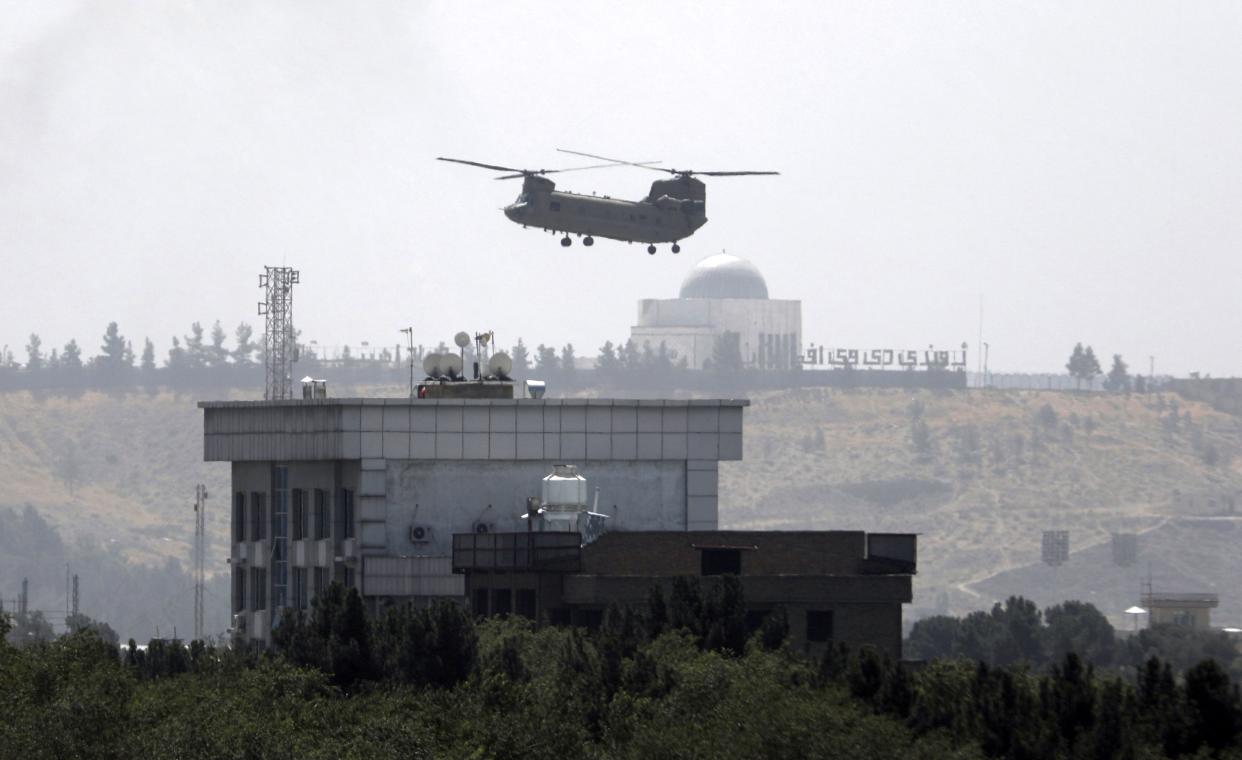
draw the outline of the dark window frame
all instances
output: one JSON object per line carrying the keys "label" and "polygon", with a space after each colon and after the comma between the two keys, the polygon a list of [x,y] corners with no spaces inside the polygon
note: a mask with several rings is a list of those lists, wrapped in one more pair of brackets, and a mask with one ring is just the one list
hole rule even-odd
{"label": "dark window frame", "polygon": [[292,508],[291,513],[292,523],[291,540],[303,540],[307,538],[308,531],[307,512],[307,502],[305,489],[296,488],[291,491]]}
{"label": "dark window frame", "polygon": [[806,640],[811,643],[820,643],[833,641],[835,633],[835,616],[833,610],[806,610]]}
{"label": "dark window frame", "polygon": [[235,543],[240,543],[246,541],[246,532],[247,528],[246,521],[246,500],[244,492],[239,491],[234,494],[233,507],[233,539]]}
{"label": "dark window frame", "polygon": [[705,576],[728,575],[741,576],[742,554],[742,549],[722,548],[701,548],[700,575]]}

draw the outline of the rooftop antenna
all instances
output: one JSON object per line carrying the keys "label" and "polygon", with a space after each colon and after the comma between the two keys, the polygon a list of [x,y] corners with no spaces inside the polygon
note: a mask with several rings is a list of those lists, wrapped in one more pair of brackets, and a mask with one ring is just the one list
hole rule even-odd
{"label": "rooftop antenna", "polygon": [[258,315],[266,317],[265,328],[265,400],[284,400],[293,398],[292,389],[292,363],[297,360],[292,319],[292,287],[300,282],[300,271],[287,267],[269,267],[259,277],[259,286],[265,289],[265,301],[258,303]]}
{"label": "rooftop antenna", "polygon": [[400,329],[401,333],[405,334],[407,338],[409,367],[409,395],[411,399],[415,398],[414,371],[414,356],[412,334],[412,326]]}

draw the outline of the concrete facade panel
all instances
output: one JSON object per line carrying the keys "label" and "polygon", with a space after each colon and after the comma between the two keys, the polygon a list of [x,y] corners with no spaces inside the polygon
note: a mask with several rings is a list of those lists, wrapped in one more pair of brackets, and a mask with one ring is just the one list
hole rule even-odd
{"label": "concrete facade panel", "polygon": [[739,433],[721,433],[719,437],[719,449],[718,456],[720,460],[739,460],[743,459],[743,450],[742,435]]}
{"label": "concrete facade panel", "polygon": [[718,455],[718,434],[710,433],[690,433],[688,440],[687,458],[694,459],[716,459]]}
{"label": "concrete facade panel", "polygon": [[375,523],[366,523],[362,525],[361,533],[362,547],[370,549],[381,549],[386,548],[385,535],[386,537],[385,524],[381,522]]}
{"label": "concrete facade panel", "polygon": [[409,432],[385,432],[383,435],[383,455],[387,458],[392,458],[405,459],[410,457],[410,440],[411,436]]}
{"label": "concrete facade panel", "polygon": [[432,433],[436,432],[436,407],[413,407],[411,410],[411,429],[416,432],[425,432]]}
{"label": "concrete facade panel", "polygon": [[573,433],[565,432],[560,435],[560,446],[559,459],[572,461],[585,459],[587,455],[586,444],[586,433]]}
{"label": "concrete facade panel", "polygon": [[365,431],[361,433],[361,445],[360,454],[362,458],[374,458],[383,457],[383,434],[380,432],[367,432]]}
{"label": "concrete facade panel", "polygon": [[561,431],[561,407],[557,406],[547,406],[543,408],[543,419],[544,431],[548,433],[556,433]]}
{"label": "concrete facade panel", "polygon": [[611,432],[615,434],[618,433],[635,433],[637,430],[637,416],[638,408],[635,406],[617,406],[612,408]]}
{"label": "concrete facade panel", "polygon": [[383,430],[386,432],[408,432],[410,429],[410,415],[411,409],[407,406],[385,406],[383,409]]}
{"label": "concrete facade panel", "polygon": [[715,433],[719,431],[718,407],[697,407],[693,406],[688,409],[688,433]]}
{"label": "concrete facade panel", "polygon": [[361,430],[361,407],[347,406],[342,409],[341,424],[341,430],[350,432]]}
{"label": "concrete facade panel", "polygon": [[361,458],[361,434],[357,432],[346,432],[341,434],[342,438],[342,457],[346,459],[357,459]]}
{"label": "concrete facade panel", "polygon": [[358,493],[359,497],[378,497],[382,498],[386,495],[385,470],[364,470],[359,473]]}
{"label": "concrete facade panel", "polygon": [[636,408],[636,430],[640,433],[658,433],[662,431],[662,425],[663,409],[660,407],[651,407],[641,406]]}
{"label": "concrete facade panel", "polygon": [[544,429],[544,416],[543,411],[540,407],[528,406],[520,406],[515,408],[516,428],[516,432],[521,433],[541,433]]}
{"label": "concrete facade panel", "polygon": [[489,435],[485,432],[467,432],[462,435],[463,443],[462,457],[466,459],[487,459],[489,456]]}
{"label": "concrete facade panel", "polygon": [[458,432],[436,432],[436,458],[441,460],[446,459],[459,459],[463,458],[463,446],[462,433]]}
{"label": "concrete facade panel", "polygon": [[463,408],[463,431],[467,433],[485,433],[489,432],[490,420],[489,409],[486,407],[468,407]]}
{"label": "concrete facade panel", "polygon": [[686,407],[666,407],[663,409],[662,422],[662,432],[669,433],[683,433],[688,431],[688,416]]}
{"label": "concrete facade panel", "polygon": [[457,406],[436,406],[436,432],[460,433],[463,429],[463,407]]}
{"label": "concrete facade panel", "polygon": [[699,470],[691,470],[687,469],[687,493],[689,497],[704,496],[717,497],[718,482],[717,473],[713,471]]}
{"label": "concrete facade panel", "polygon": [[588,432],[586,435],[586,458],[590,460],[605,459],[613,459],[611,443],[611,436],[606,433],[594,433]]}
{"label": "concrete facade panel", "polygon": [[635,458],[639,459],[650,460],[658,459],[662,458],[661,435],[658,433],[647,433],[641,432],[636,434],[636,447]]}
{"label": "concrete facade panel", "polygon": [[558,433],[543,433],[543,449],[545,458],[550,459],[558,460],[562,458],[562,436]]}
{"label": "concrete facade panel", "polygon": [[361,410],[361,432],[381,432],[383,429],[383,422],[384,408],[381,406],[363,406]]}
{"label": "concrete facade panel", "polygon": [[608,407],[594,407],[588,406],[586,410],[586,433],[605,434],[611,432],[612,418],[612,409]]}
{"label": "concrete facade panel", "polygon": [[[386,502],[383,497],[365,497],[357,499],[358,517],[361,521],[368,522],[381,522],[385,521],[387,515]],[[380,473],[381,481],[385,473]]]}
{"label": "concrete facade panel", "polygon": [[490,432],[495,433],[512,433],[516,431],[516,407],[508,406],[495,406],[490,408]]}
{"label": "concrete facade panel", "polygon": [[490,438],[490,458],[500,460],[509,460],[516,458],[516,437],[514,433],[496,432],[492,432]]}
{"label": "concrete facade panel", "polygon": [[530,432],[516,434],[515,453],[517,459],[542,459],[544,456],[544,435],[540,433],[535,433]]}
{"label": "concrete facade panel", "polygon": [[716,496],[687,496],[687,523],[692,524],[710,524],[712,530],[716,527],[718,520],[718,504]]}
{"label": "concrete facade panel", "polygon": [[686,433],[664,433],[662,436],[662,455],[664,459],[683,459],[687,458],[688,448],[688,437]]}
{"label": "concrete facade panel", "polygon": [[565,406],[560,409],[560,428],[561,432],[586,432],[586,407],[580,406]]}
{"label": "concrete facade panel", "polygon": [[634,433],[613,433],[611,437],[611,457],[620,460],[630,460],[637,459],[637,435]]}
{"label": "concrete facade panel", "polygon": [[411,435],[412,440],[411,457],[415,459],[435,459],[436,444],[436,437],[434,433],[422,432],[416,432]]}
{"label": "concrete facade panel", "polygon": [[742,427],[743,421],[743,411],[742,407],[719,407],[719,431],[722,433],[734,433],[741,434],[743,431]]}

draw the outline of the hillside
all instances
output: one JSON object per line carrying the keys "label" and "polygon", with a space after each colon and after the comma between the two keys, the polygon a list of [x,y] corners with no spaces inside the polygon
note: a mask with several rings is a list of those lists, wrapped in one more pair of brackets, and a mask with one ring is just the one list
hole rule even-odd
{"label": "hillside", "polygon": [[[900,531],[922,533],[915,607],[962,610],[990,604],[999,588],[975,589],[976,583],[1002,572],[1039,562],[1041,533],[1046,529],[1069,529],[1072,553],[1109,540],[1111,531],[1145,531],[1170,518],[1228,514],[1242,492],[1242,420],[1172,395],[1135,396],[1019,391],[902,392],[815,389],[756,396],[746,418],[745,461],[721,466],[721,526],[783,528],[806,527]],[[1216,565],[1205,562],[1198,580],[1183,573],[1177,582],[1213,582]],[[1067,577],[1073,574],[1073,560],[1059,572]],[[1139,565],[1145,561],[1140,541]]]}
{"label": "hillside", "polygon": [[[995,596],[1021,591],[1022,583],[981,581],[1038,563],[1042,529],[1069,529],[1074,553],[1109,540],[1110,531],[1146,531],[1173,517],[1226,516],[1242,492],[1242,419],[1172,395],[1132,396],[1015,391],[907,391],[810,389],[757,394],[746,414],[745,460],[721,464],[721,527],[748,528],[846,528],[922,533],[915,607],[960,611],[990,604]],[[196,399],[254,396],[252,392],[205,391],[199,394],[36,396],[26,392],[0,394],[0,476],[6,484],[0,507],[34,506],[72,543],[84,536],[142,563],[162,563],[170,558],[189,564],[192,523],[193,484],[203,481],[214,495],[209,505],[212,570],[222,571],[227,549],[228,465],[201,462],[201,416]],[[1221,564],[1204,561],[1197,572],[1193,546],[1173,579],[1194,591],[1226,586]],[[339,388],[335,392],[400,395],[402,388]],[[13,598],[15,579],[2,578],[0,597]],[[1075,562],[1058,571],[1064,584],[1073,578]],[[1146,571],[1144,548],[1165,543],[1140,543],[1139,567]],[[1222,613],[1238,602],[1222,599]]]}

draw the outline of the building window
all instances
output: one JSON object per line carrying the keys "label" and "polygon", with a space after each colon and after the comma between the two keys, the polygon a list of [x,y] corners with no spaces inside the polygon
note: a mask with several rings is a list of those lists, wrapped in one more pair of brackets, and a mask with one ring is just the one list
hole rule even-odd
{"label": "building window", "polygon": [[306,568],[293,568],[292,575],[292,585],[293,605],[296,609],[303,610],[307,608],[308,604],[307,572]]}
{"label": "building window", "polygon": [[327,495],[325,489],[314,489],[314,536],[315,540],[329,538],[329,518],[327,502]]}
{"label": "building window", "polygon": [[834,628],[834,611],[808,610],[806,614],[806,641],[811,642],[826,642],[833,640]]}
{"label": "building window", "polygon": [[486,616],[488,613],[488,606],[489,590],[485,588],[481,589],[476,589],[473,594],[473,612],[479,616]]}
{"label": "building window", "polygon": [[259,568],[252,568],[251,573],[251,580],[253,604],[253,609],[258,610],[263,610],[267,608],[267,574],[265,569]]}
{"label": "building window", "polygon": [[494,589],[492,595],[492,614],[497,615],[506,615],[510,613],[512,609],[512,598],[510,589]]}
{"label": "building window", "polygon": [[233,572],[234,598],[234,605],[233,612],[238,613],[244,611],[246,607],[246,570],[239,568],[234,568]]}
{"label": "building window", "polygon": [[354,538],[354,491],[342,488],[340,492],[340,498],[337,508],[337,534],[339,538],[344,539]]}
{"label": "building window", "polygon": [[515,592],[515,608],[516,614],[532,620],[536,619],[536,592],[532,589],[517,589]]}
{"label": "building window", "polygon": [[245,505],[245,496],[243,492],[237,492],[234,496],[232,525],[233,529],[233,538],[234,542],[243,542],[246,540]]}
{"label": "building window", "polygon": [[292,489],[292,540],[304,540],[307,536],[307,507],[305,495],[307,493],[302,489]]}
{"label": "building window", "polygon": [[313,598],[322,594],[328,584],[327,579],[327,568],[321,567],[315,567],[313,577],[314,582],[313,593]]}
{"label": "building window", "polygon": [[702,576],[723,575],[728,574],[741,575],[741,551],[737,549],[702,549],[701,554],[701,572]]}
{"label": "building window", "polygon": [[1189,611],[1185,610],[1178,610],[1173,612],[1171,619],[1173,625],[1191,628],[1195,628],[1195,622],[1193,614]]}
{"label": "building window", "polygon": [[250,540],[255,541],[260,541],[265,539],[267,534],[266,525],[266,495],[262,493],[252,492],[250,514],[251,519]]}

